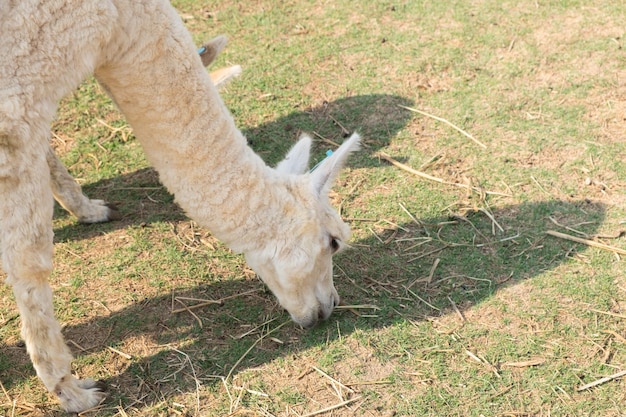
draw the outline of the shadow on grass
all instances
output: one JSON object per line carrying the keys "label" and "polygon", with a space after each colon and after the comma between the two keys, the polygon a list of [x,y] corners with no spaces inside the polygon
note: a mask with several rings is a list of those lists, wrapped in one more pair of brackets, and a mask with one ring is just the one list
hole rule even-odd
{"label": "shadow on grass", "polygon": [[375,153],[379,148],[387,146],[399,131],[405,127],[414,114],[400,106],[412,106],[413,102],[403,97],[381,94],[372,94],[349,97],[326,103],[319,107],[310,108],[300,112],[295,112],[271,122],[260,126],[242,130],[251,145],[270,165],[278,162],[298,138],[301,132],[306,132],[312,135],[318,144],[312,151],[313,164],[325,156],[325,151],[335,143],[339,144],[355,130],[363,137],[365,147],[355,158],[351,158],[351,166],[367,163],[367,157]]}
{"label": "shadow on grass", "polygon": [[[407,222],[395,228],[377,230],[377,235],[354,242],[354,247],[336,258],[336,287],[347,304],[375,304],[380,310],[374,312],[375,317],[359,317],[347,310],[338,311],[325,323],[310,331],[305,331],[290,323],[259,343],[246,355],[246,351],[258,340],[260,333],[288,320],[288,315],[277,308],[272,296],[258,279],[227,281],[176,290],[162,296],[145,299],[112,314],[64,330],[65,337],[87,351],[74,351],[77,356],[86,356],[106,350],[106,346],[121,346],[125,341],[140,338],[153,346],[161,346],[157,354],[112,362],[117,373],[106,380],[113,392],[108,404],[131,405],[137,398],[142,400],[133,407],[149,406],[179,392],[196,392],[196,380],[219,389],[221,382],[218,377],[256,367],[292,353],[323,345],[339,337],[338,332],[344,337],[357,330],[366,331],[452,313],[451,300],[463,311],[487,299],[504,285],[513,285],[559,266],[585,247],[566,241],[546,237],[544,231],[555,227],[548,217],[556,218],[564,224],[578,224],[585,220],[584,233],[593,234],[605,218],[605,206],[584,201],[545,201],[503,207],[493,211],[493,217],[504,230],[493,234],[493,220],[481,212],[470,213],[461,218],[444,216]],[[0,365],[4,383],[7,388],[32,375],[34,371],[9,365],[29,361],[22,346],[6,346],[0,354]],[[193,316],[187,312],[171,313],[173,297],[208,299],[229,298],[220,305],[211,305],[196,309]],[[439,259],[436,274],[428,280],[435,259]],[[275,319],[258,331],[249,332],[269,319]]]}
{"label": "shadow on grass", "polygon": [[[376,230],[377,235],[355,242],[354,247],[336,258],[336,287],[347,304],[373,304],[380,308],[372,317],[358,317],[348,310],[336,311],[329,321],[310,331],[288,324],[244,355],[257,340],[261,330],[271,329],[288,319],[259,280],[231,280],[175,290],[162,296],[144,299],[110,315],[64,328],[65,337],[86,350],[73,353],[87,358],[135,338],[144,340],[159,352],[125,361],[112,359],[106,372],[113,396],[106,403],[128,406],[141,399],[134,407],[139,408],[157,403],[170,394],[196,391],[196,379],[206,385],[222,383],[216,377],[258,366],[291,353],[322,345],[338,337],[337,328],[344,337],[357,330],[370,330],[449,313],[451,299],[463,310],[489,298],[501,285],[512,285],[560,265],[585,247],[545,237],[544,230],[553,226],[547,218],[554,215],[567,225],[592,220],[585,231],[591,235],[604,219],[605,207],[584,202],[546,201],[499,208],[492,213],[505,230],[493,236],[491,219],[480,213],[472,213],[463,218],[440,217],[408,222],[396,228]],[[359,130],[366,139],[366,147],[350,164],[374,167],[373,154],[389,142],[412,116],[397,105],[412,105],[404,98],[386,95],[352,96],[244,131],[252,146],[270,163],[276,163],[297,138],[299,130],[315,132],[329,141],[340,142],[347,130]],[[84,186],[85,194],[118,203],[125,215],[122,221],[98,225],[71,224],[55,230],[57,241],[80,240],[129,226],[187,219],[160,184],[153,169],[143,169],[130,174]],[[4,345],[0,351],[0,372],[4,386],[9,388],[34,375],[24,348],[19,345]],[[171,314],[173,297],[205,299],[229,298],[221,305],[211,305],[194,310],[195,317],[187,312]],[[321,157],[329,144],[322,139],[316,148]],[[426,280],[436,259],[440,261],[433,279]],[[274,320],[258,331],[251,331],[269,318]],[[56,217],[67,216],[61,210],[57,210]],[[195,376],[189,371],[192,362]]]}

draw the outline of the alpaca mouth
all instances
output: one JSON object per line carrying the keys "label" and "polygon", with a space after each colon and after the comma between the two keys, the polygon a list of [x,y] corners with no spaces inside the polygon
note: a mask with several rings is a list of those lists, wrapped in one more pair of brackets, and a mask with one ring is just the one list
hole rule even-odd
{"label": "alpaca mouth", "polygon": [[317,319],[314,319],[310,321],[305,323],[301,323],[301,325],[303,328],[308,330],[313,328],[317,325],[318,321]]}
{"label": "alpaca mouth", "polygon": [[326,304],[320,304],[317,310],[317,314],[312,314],[308,319],[302,320],[293,320],[300,324],[303,328],[308,329],[315,327],[319,323],[328,319],[332,314],[336,306],[339,305],[339,300],[337,296],[337,298],[333,297],[330,303]]}
{"label": "alpaca mouth", "polygon": [[301,326],[305,329],[310,329],[314,327],[319,323],[326,320],[331,316],[333,311],[336,304],[334,303],[326,306],[322,305],[318,306],[317,312],[311,312],[313,313],[304,317],[296,317],[292,315],[292,320]]}

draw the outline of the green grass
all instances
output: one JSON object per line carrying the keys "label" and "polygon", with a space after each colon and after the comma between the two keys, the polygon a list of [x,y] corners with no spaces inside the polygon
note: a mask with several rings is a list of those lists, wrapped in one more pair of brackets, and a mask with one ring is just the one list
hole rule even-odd
{"label": "green grass", "polygon": [[[106,379],[112,395],[93,416],[136,415],[257,415],[296,416],[339,405],[330,415],[424,416],[619,416],[626,405],[625,379],[616,379],[580,393],[576,388],[626,367],[624,262],[614,254],[545,235],[551,229],[625,248],[622,220],[626,219],[625,146],[626,61],[622,58],[625,6],[615,2],[546,1],[524,4],[497,1],[447,2],[417,1],[391,2],[203,2],[180,0],[175,3],[198,44],[222,32],[231,40],[214,67],[241,64],[245,72],[220,93],[252,147],[271,165],[279,160],[303,130],[316,134],[313,163],[322,159],[331,142],[342,142],[345,130],[359,130],[365,142],[337,183],[335,200],[353,229],[352,248],[336,257],[335,284],[346,304],[376,307],[336,311],[328,322],[307,332],[290,323],[267,335],[289,319],[244,261],[183,215],[150,168],[123,117],[91,78],[61,103],[52,144],[89,196],[117,203],[125,217],[120,222],[82,226],[57,206],[55,213],[55,270],[52,277],[57,314],[76,357],[75,368],[80,375]],[[0,415],[63,415],[36,377],[19,338],[19,323],[9,287],[0,291],[0,380],[7,391],[0,403]],[[381,160],[379,152],[446,182],[475,186],[475,191],[423,179]],[[401,107],[414,107],[450,121],[488,145],[485,150],[444,124]],[[191,298],[223,300],[222,304],[172,314]],[[109,346],[132,356],[128,359],[110,350]]]}

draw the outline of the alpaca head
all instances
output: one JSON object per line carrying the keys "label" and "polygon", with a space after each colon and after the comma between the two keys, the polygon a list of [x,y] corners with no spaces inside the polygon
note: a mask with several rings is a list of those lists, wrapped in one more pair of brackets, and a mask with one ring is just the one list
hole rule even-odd
{"label": "alpaca head", "polygon": [[318,321],[327,319],[339,302],[339,296],[333,284],[332,256],[343,248],[350,236],[350,229],[330,205],[328,194],[334,181],[347,159],[350,153],[358,148],[360,137],[354,134],[329,156],[310,172],[305,173],[308,163],[311,138],[304,135],[282,162],[277,165],[276,170],[287,177],[287,195],[282,202],[284,212],[276,214],[281,216],[275,238],[261,249],[246,252],[247,263],[255,270],[277,298],[282,307],[288,311],[295,322],[306,328],[314,326]]}

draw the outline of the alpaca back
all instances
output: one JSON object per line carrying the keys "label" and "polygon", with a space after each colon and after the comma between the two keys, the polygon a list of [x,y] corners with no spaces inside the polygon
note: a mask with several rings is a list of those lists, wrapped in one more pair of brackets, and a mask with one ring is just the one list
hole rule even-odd
{"label": "alpaca back", "polygon": [[[37,0],[21,0],[17,2],[1,2],[3,10],[0,15],[9,17],[0,19],[0,54],[3,62],[0,66],[0,107],[0,114],[31,118],[26,111],[38,111],[47,118],[52,118],[59,100],[70,91],[76,88],[81,81],[93,72],[104,44],[108,41],[117,15],[116,8],[109,2],[92,1],[78,2],[72,6],[72,13],[66,13],[66,1],[54,0],[42,2]],[[45,26],[47,30],[40,30]]]}

